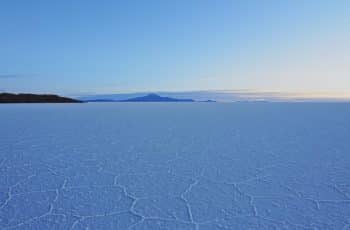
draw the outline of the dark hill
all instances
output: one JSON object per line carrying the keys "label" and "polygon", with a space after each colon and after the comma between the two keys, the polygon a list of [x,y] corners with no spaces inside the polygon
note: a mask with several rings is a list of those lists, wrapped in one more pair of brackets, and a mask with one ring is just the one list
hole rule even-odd
{"label": "dark hill", "polygon": [[4,93],[0,93],[0,103],[76,103],[83,102],[78,100],[70,98],[58,96],[59,95],[43,94],[20,94]]}

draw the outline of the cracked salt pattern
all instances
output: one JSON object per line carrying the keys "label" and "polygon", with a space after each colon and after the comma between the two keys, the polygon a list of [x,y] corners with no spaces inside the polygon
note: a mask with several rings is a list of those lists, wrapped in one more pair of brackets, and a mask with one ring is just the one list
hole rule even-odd
{"label": "cracked salt pattern", "polygon": [[243,103],[239,104],[201,103],[181,104],[142,103],[136,104],[97,104],[61,105],[43,104],[21,105],[0,105],[0,229],[115,229],[144,230],[168,229],[195,230],[257,229],[350,229],[350,104]]}

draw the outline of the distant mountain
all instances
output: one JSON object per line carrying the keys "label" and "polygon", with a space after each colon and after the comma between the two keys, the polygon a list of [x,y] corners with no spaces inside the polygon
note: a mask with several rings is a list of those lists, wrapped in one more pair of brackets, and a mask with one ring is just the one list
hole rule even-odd
{"label": "distant mountain", "polygon": [[0,103],[77,103],[82,102],[82,101],[66,97],[62,97],[57,95],[45,94],[20,94],[4,93],[0,93]]}
{"label": "distant mountain", "polygon": [[194,102],[194,100],[190,99],[179,99],[168,97],[163,97],[157,94],[152,93],[145,96],[131,98],[123,100],[119,100],[119,102]]}

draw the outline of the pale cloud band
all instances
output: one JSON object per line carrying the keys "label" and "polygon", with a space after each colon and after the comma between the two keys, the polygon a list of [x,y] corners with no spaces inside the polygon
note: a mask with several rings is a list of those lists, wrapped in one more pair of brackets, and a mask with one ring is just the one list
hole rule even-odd
{"label": "pale cloud band", "polygon": [[15,78],[21,77],[21,75],[15,74],[0,74],[0,79],[4,79]]}

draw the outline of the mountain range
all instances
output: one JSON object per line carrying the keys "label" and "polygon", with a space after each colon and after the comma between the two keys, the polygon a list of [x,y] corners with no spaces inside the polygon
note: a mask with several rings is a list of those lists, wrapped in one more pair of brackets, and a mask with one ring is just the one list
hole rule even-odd
{"label": "mountain range", "polygon": [[124,99],[120,100],[106,99],[99,99],[83,100],[86,102],[196,102],[192,99],[181,99],[169,97],[164,97],[154,93],[151,93],[144,96],[141,96]]}

